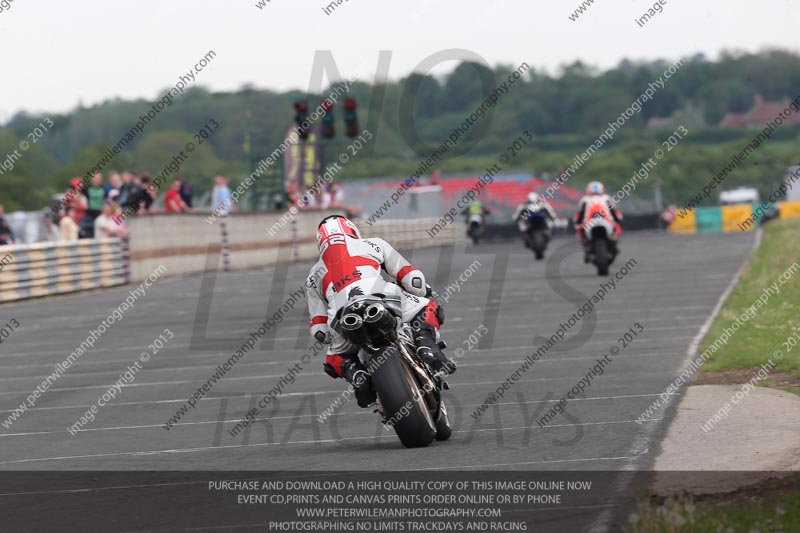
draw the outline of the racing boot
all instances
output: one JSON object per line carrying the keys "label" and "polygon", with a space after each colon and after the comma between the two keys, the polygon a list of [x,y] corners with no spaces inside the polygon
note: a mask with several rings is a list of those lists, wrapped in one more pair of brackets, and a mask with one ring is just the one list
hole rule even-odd
{"label": "racing boot", "polygon": [[358,405],[363,408],[369,407],[377,401],[377,396],[375,391],[371,384],[370,377],[357,360],[347,359],[342,365],[342,372],[344,379],[348,381],[353,387]]}
{"label": "racing boot", "polygon": [[584,237],[579,233],[578,239],[584,251],[584,263],[586,264],[590,263],[592,259],[591,248],[591,243],[586,241]]}
{"label": "racing boot", "polygon": [[415,331],[415,343],[417,346],[417,355],[437,372],[442,371],[448,374],[453,374],[456,370],[456,362],[446,357],[436,340],[436,331],[434,327],[429,324],[424,324]]}

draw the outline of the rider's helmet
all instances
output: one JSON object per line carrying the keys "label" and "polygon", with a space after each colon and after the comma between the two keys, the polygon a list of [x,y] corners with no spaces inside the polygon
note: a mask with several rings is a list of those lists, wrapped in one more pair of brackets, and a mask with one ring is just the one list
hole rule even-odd
{"label": "rider's helmet", "polygon": [[593,181],[588,184],[586,188],[586,194],[591,195],[601,195],[605,194],[604,187],[602,183],[597,181]]}
{"label": "rider's helmet", "polygon": [[534,204],[538,204],[541,200],[541,199],[540,195],[536,192],[532,192],[528,194],[527,199],[528,203]]}
{"label": "rider's helmet", "polygon": [[321,252],[328,244],[337,243],[344,243],[343,237],[346,236],[355,239],[361,239],[360,232],[354,223],[345,217],[340,215],[332,215],[323,219],[318,226],[317,240],[318,246]]}

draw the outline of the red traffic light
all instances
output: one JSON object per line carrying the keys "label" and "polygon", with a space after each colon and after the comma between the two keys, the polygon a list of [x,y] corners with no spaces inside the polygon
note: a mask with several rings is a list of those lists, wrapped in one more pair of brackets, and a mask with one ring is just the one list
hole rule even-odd
{"label": "red traffic light", "polygon": [[306,102],[302,101],[296,101],[294,105],[295,110],[299,113],[303,113],[307,112],[307,106]]}
{"label": "red traffic light", "polygon": [[333,108],[333,104],[330,100],[326,99],[321,102],[321,106],[323,110],[327,113],[331,112]]}
{"label": "red traffic light", "polygon": [[355,111],[356,109],[356,100],[352,98],[347,98],[344,104],[345,110],[350,111]]}

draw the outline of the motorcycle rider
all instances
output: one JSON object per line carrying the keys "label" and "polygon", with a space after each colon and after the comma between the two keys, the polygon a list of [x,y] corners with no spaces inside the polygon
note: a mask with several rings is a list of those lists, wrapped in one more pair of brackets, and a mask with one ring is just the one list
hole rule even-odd
{"label": "motorcycle rider", "polygon": [[[358,358],[358,348],[330,327],[330,322],[343,307],[355,296],[373,294],[386,294],[399,295],[402,299],[402,320],[412,326],[418,355],[436,371],[455,372],[455,363],[446,357],[438,346],[440,325],[444,322],[444,311],[436,302],[425,297],[428,289],[424,274],[414,267],[385,240],[378,238],[362,239],[360,232],[353,222],[340,215],[332,215],[323,219],[318,226],[317,239],[320,258],[313,267],[306,282],[311,335],[319,342],[329,344],[324,371],[333,378],[343,378],[353,385],[359,406],[367,407],[376,401],[374,390],[370,387],[368,374]],[[386,272],[397,283],[384,281],[381,271]]]}
{"label": "motorcycle rider", "polygon": [[467,235],[471,237],[476,244],[483,233],[485,226],[485,216],[492,212],[482,204],[483,203],[476,199],[470,202],[466,208],[462,210],[462,214],[464,214],[467,227]]}
{"label": "motorcycle rider", "polygon": [[512,220],[518,224],[520,232],[527,235],[528,230],[530,225],[529,218],[533,213],[544,212],[547,220],[547,237],[550,237],[550,229],[556,217],[555,212],[547,200],[536,192],[532,192],[528,194],[525,203],[520,204],[512,216]]}
{"label": "motorcycle rider", "polygon": [[614,200],[606,194],[603,184],[597,181],[591,181],[586,188],[586,193],[579,201],[578,211],[574,216],[578,238],[585,251],[584,261],[588,263],[590,259],[590,244],[585,237],[584,224],[597,214],[614,224],[614,233],[611,237],[611,242],[614,243],[613,256],[617,255],[619,251],[617,242],[622,230],[620,223],[622,219],[622,214],[614,205]]}
{"label": "motorcycle rider", "polygon": [[471,221],[473,217],[478,217],[481,224],[483,224],[485,216],[492,212],[486,207],[478,200],[473,200],[462,212],[466,217],[467,222]]}

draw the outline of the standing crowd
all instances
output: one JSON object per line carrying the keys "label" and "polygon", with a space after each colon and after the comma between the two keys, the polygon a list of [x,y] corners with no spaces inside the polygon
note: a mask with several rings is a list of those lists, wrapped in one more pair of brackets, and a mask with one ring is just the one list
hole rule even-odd
{"label": "standing crowd", "polygon": [[[72,178],[66,191],[52,202],[51,207],[35,215],[21,211],[14,212],[9,220],[0,204],[0,246],[4,245],[59,241],[68,242],[80,239],[126,237],[128,233],[127,221],[130,217],[160,213],[187,213],[193,211],[193,190],[187,181],[179,176],[174,177],[168,187],[160,176],[154,180],[146,173],[111,172],[105,179],[102,173],[94,173],[88,183],[80,177]],[[344,206],[344,192],[342,184],[327,184],[319,190],[295,186],[285,193],[277,192],[272,199],[276,210],[283,210],[288,196],[289,204],[301,210],[310,210]],[[236,194],[231,191],[227,176],[216,176],[211,194],[211,210],[220,217],[236,211]],[[162,195],[160,189],[167,189]]]}
{"label": "standing crowd", "polygon": [[[155,212],[154,204],[156,200],[153,194],[157,189],[151,182],[150,176],[146,174],[122,173],[110,173],[106,184],[101,173],[93,174],[89,184],[85,185],[80,178],[73,178],[61,202],[52,222],[58,224],[58,230],[52,229],[59,237],[51,240],[72,241],[82,238],[100,238],[125,237],[128,231],[126,220],[130,215],[142,215]],[[193,192],[190,185],[181,177],[175,177],[164,197],[164,211],[172,213],[190,212],[192,208]]]}

